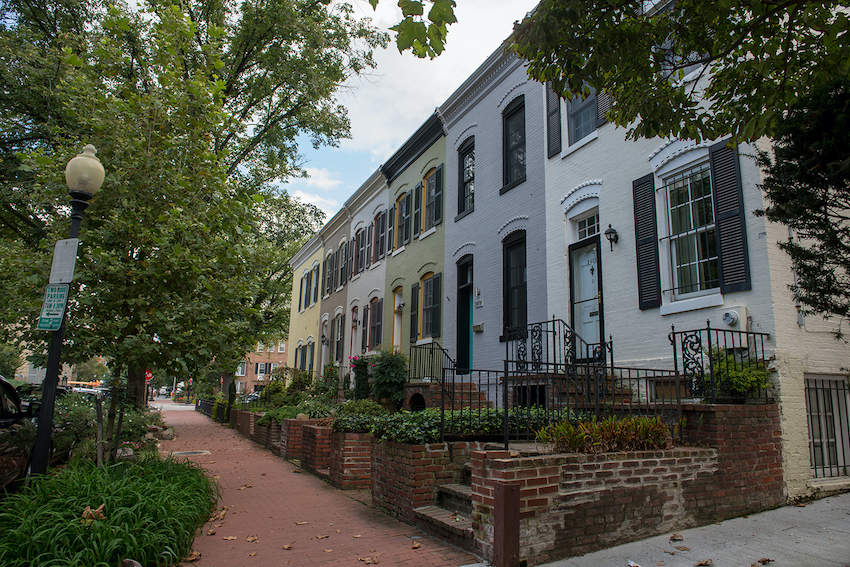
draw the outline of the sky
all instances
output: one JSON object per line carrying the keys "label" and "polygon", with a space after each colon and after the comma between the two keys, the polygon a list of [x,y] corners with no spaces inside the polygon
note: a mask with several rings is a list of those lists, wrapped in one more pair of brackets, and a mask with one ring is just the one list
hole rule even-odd
{"label": "sky", "polygon": [[[511,33],[515,21],[522,19],[540,0],[457,0],[456,15],[458,22],[449,26],[445,52],[435,59],[419,59],[408,52],[400,54],[393,40],[387,48],[375,54],[377,66],[369,76],[351,79],[339,95],[339,102],[347,108],[351,126],[351,138],[341,140],[338,148],[323,147],[315,151],[305,138],[299,149],[305,159],[304,168],[310,177],[290,180],[283,187],[292,195],[323,210],[328,220],[339,211],[345,202],[416,130],[485,60]],[[394,0],[380,0],[377,11],[373,11],[367,0],[353,0],[355,11],[363,17],[371,17],[375,25],[385,31],[400,21],[401,13]]]}

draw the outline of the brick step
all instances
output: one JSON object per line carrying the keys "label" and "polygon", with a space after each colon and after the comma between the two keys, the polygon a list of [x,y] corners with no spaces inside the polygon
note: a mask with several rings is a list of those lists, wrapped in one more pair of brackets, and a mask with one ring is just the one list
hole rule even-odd
{"label": "brick step", "polygon": [[435,505],[429,505],[413,509],[419,525],[426,531],[436,534],[465,549],[470,550],[474,548],[472,522],[469,516],[456,512],[450,511]]}
{"label": "brick step", "polygon": [[472,486],[464,484],[447,484],[438,487],[437,502],[438,506],[450,512],[455,512],[465,516],[471,516],[472,512]]}

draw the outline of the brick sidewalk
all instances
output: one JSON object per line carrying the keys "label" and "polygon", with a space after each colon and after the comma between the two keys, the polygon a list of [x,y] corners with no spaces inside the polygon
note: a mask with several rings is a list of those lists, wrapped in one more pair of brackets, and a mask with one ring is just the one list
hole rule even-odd
{"label": "brick sidewalk", "polygon": [[[198,567],[355,566],[366,565],[369,558],[376,558],[378,565],[420,567],[455,567],[477,563],[476,557],[424,534],[418,529],[398,521],[373,508],[368,493],[338,490],[314,476],[281,459],[230,428],[216,424],[207,417],[184,406],[156,400],[156,404],[162,404],[165,421],[176,429],[177,437],[172,441],[162,441],[162,451],[209,451],[209,454],[186,457],[200,464],[215,477],[223,490],[219,508],[226,507],[225,519],[207,523],[194,541],[194,550],[202,556],[192,564]],[[212,529],[215,535],[206,535]]]}

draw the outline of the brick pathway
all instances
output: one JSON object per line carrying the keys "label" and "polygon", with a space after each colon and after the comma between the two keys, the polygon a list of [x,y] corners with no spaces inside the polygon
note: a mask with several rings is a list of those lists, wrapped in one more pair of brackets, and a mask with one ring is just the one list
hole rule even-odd
{"label": "brick pathway", "polygon": [[185,457],[198,463],[215,476],[223,491],[219,507],[227,507],[224,519],[207,523],[194,541],[194,550],[202,556],[192,564],[198,567],[359,566],[371,564],[365,560],[376,557],[378,565],[420,567],[455,567],[474,564],[479,560],[469,554],[426,535],[418,529],[398,521],[373,508],[368,492],[340,491],[318,478],[285,461],[228,427],[218,425],[189,406],[158,400],[163,406],[163,415],[167,423],[175,428],[178,436],[172,441],[162,441],[162,451],[209,451],[209,454]]}

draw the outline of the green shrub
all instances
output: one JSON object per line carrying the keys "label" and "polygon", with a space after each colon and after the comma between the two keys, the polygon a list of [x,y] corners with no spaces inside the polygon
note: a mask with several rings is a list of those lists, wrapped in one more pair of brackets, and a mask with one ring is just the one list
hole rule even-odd
{"label": "green shrub", "polygon": [[297,407],[300,412],[305,414],[311,418],[321,418],[329,416],[335,413],[335,406],[320,398],[307,396]]}
{"label": "green shrub", "polygon": [[382,348],[379,354],[370,358],[372,375],[371,384],[372,394],[376,400],[386,399],[398,401],[403,399],[404,385],[409,377],[407,359],[402,353],[396,351],[391,347]]}
{"label": "green shrub", "polygon": [[[737,398],[745,397],[755,393],[759,390],[772,387],[769,377],[769,373],[764,363],[749,357],[739,357],[733,352],[729,352],[718,347],[713,347],[711,353],[711,368],[714,378],[714,383],[717,395],[722,397],[723,392],[728,392],[729,396]],[[710,383],[706,386],[711,387]]]}
{"label": "green shrub", "polygon": [[672,437],[668,427],[657,418],[641,417],[629,417],[619,420],[610,416],[606,420],[574,423],[567,421],[546,426],[538,432],[537,440],[548,445],[555,453],[601,453],[660,449],[669,448],[672,444]]}
{"label": "green shrub", "polygon": [[361,399],[363,400],[349,401],[338,407],[337,414],[339,416],[350,415],[355,415],[357,414],[371,416],[384,415],[388,413],[386,409],[376,402],[369,399]]}
{"label": "green shrub", "polygon": [[295,406],[279,406],[270,411],[266,412],[257,422],[258,425],[264,425],[269,423],[273,420],[280,422],[284,419],[294,419],[301,411]]}
{"label": "green shrub", "polygon": [[334,420],[332,426],[334,431],[353,433],[367,433],[371,432],[376,416],[363,414],[349,414],[345,415],[338,415]]}
{"label": "green shrub", "polygon": [[416,412],[401,411],[394,414],[374,417],[370,433],[376,438],[382,440],[393,440],[401,443],[418,444],[429,443],[439,441],[440,435],[441,414],[439,409],[429,408],[424,410]]}
{"label": "green shrub", "polygon": [[362,356],[355,356],[350,358],[352,370],[354,374],[354,397],[356,400],[367,399],[370,395],[369,372],[369,361],[368,357]]}
{"label": "green shrub", "polygon": [[[169,459],[145,458],[136,463],[118,462],[99,469],[90,463],[69,466],[56,474],[42,476],[19,493],[6,496],[0,512],[0,565],[7,567],[27,567],[35,565],[59,565],[70,567],[114,567],[126,558],[132,558],[144,565],[176,565],[190,551],[196,531],[206,522],[218,499],[218,487],[197,464]],[[95,511],[101,504],[103,519],[82,519],[86,506]]]}

